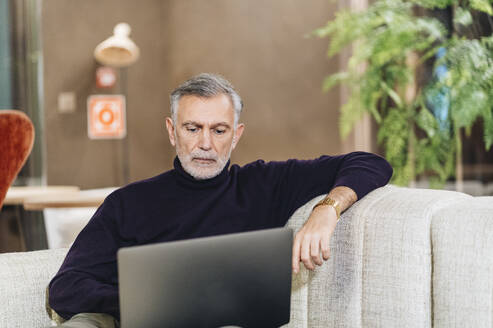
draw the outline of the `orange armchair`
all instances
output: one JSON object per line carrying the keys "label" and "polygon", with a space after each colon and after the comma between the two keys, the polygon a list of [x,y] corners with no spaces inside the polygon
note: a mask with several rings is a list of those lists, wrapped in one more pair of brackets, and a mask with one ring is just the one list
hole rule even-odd
{"label": "orange armchair", "polygon": [[34,127],[28,116],[22,112],[17,110],[0,110],[0,210],[8,189],[15,179],[29,155],[32,149],[34,141]]}

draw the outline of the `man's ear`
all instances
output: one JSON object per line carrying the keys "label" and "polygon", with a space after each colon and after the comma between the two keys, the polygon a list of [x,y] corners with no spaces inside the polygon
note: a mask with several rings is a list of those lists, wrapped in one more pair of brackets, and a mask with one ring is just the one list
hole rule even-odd
{"label": "man's ear", "polygon": [[234,149],[238,143],[243,133],[245,126],[243,123],[239,123],[241,124],[238,124],[236,129],[235,134],[233,137],[233,139],[232,148]]}
{"label": "man's ear", "polygon": [[174,147],[176,146],[175,133],[175,128],[173,122],[173,121],[170,117],[166,117],[166,126],[168,133],[169,139],[172,146]]}

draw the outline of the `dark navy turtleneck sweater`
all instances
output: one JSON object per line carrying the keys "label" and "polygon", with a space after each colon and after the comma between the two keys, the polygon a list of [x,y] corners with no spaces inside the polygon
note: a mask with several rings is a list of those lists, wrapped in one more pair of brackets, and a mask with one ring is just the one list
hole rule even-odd
{"label": "dark navy turtleneck sweater", "polygon": [[229,163],[218,176],[207,180],[197,180],[184,171],[178,159],[174,160],[174,169],[148,179],[130,184],[110,194],[75,240],[58,272],[49,285],[49,303],[58,314],[67,319],[78,313],[86,312],[107,313],[119,320],[118,280],[116,254],[118,249],[122,247],[239,232],[284,226],[295,210],[314,197],[328,192],[336,186],[346,186],[356,191],[359,200],[374,189],[387,184],[392,174],[392,168],[383,158],[369,153],[355,152],[346,155],[336,156],[325,156],[312,160],[290,160],[283,162],[265,162],[261,160],[243,166],[233,165],[229,168]]}

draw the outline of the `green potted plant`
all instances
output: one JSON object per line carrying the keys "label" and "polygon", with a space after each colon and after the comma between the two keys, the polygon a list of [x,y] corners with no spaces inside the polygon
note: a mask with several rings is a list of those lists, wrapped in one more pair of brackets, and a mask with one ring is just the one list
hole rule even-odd
{"label": "green potted plant", "polygon": [[[354,47],[346,69],[327,77],[323,85],[324,91],[340,84],[346,85],[350,92],[349,100],[341,107],[340,130],[342,137],[346,137],[364,113],[369,113],[378,124],[377,140],[384,148],[386,157],[394,168],[393,184],[407,185],[421,174],[426,174],[432,187],[440,186],[455,173],[454,167],[461,157],[461,131],[468,133],[475,122],[482,119],[485,145],[487,150],[493,145],[493,37],[491,33],[493,9],[491,0],[416,0],[412,1],[396,0],[377,0],[364,11],[356,12],[342,10],[325,26],[313,32],[317,36],[330,38],[328,57],[337,54],[350,44]],[[438,19],[425,13],[437,9],[448,9],[453,19],[448,27]],[[478,33],[475,18],[479,15],[486,17],[490,30],[489,36]],[[431,76],[424,82],[417,81],[424,66],[430,60],[434,61]]]}

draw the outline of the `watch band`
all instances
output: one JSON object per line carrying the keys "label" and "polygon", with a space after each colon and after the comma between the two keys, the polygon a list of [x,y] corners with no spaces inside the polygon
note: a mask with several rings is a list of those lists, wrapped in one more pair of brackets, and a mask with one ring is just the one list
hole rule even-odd
{"label": "watch band", "polygon": [[328,196],[327,196],[324,198],[315,205],[312,210],[319,206],[324,205],[332,206],[335,210],[336,211],[337,221],[339,221],[340,217],[340,212],[341,214],[339,202],[333,199]]}

